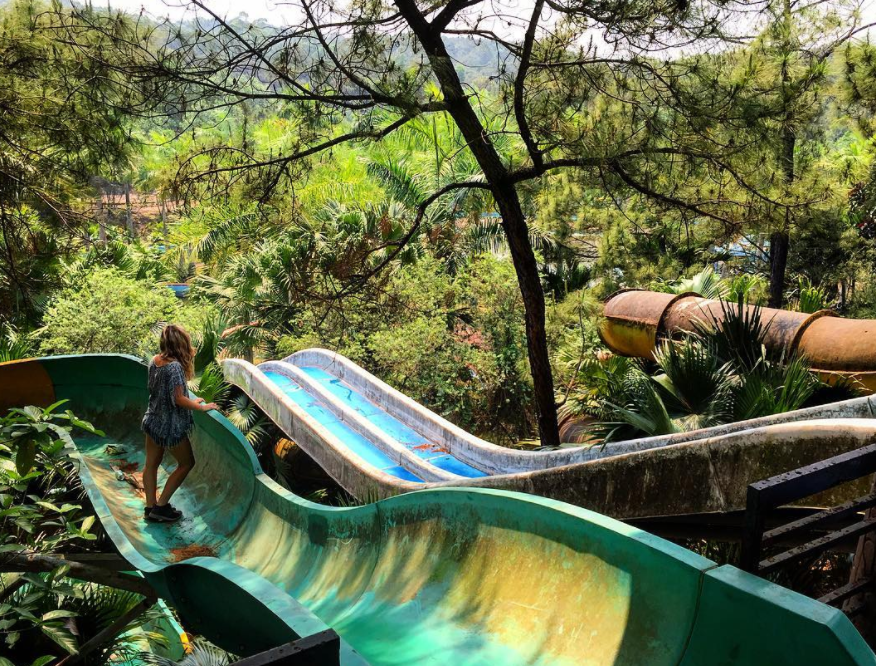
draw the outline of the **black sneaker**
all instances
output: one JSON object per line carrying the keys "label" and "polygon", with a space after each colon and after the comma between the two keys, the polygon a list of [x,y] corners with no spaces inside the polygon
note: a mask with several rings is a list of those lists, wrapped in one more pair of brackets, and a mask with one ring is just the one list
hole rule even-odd
{"label": "black sneaker", "polygon": [[[153,507],[144,507],[143,516],[144,520],[150,520],[150,514]],[[172,504],[168,503],[168,507],[174,512],[182,516],[182,512],[175,507],[172,506]]]}
{"label": "black sneaker", "polygon": [[182,518],[182,512],[176,509],[172,505],[168,504],[163,506],[157,505],[151,508],[146,516],[147,520],[158,522],[176,522]]}

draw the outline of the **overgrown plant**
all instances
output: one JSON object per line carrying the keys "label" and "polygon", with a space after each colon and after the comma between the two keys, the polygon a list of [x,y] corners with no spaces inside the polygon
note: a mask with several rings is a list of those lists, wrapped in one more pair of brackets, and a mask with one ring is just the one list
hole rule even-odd
{"label": "overgrown plant", "polygon": [[190,652],[181,660],[177,661],[156,655],[142,655],[145,663],[157,666],[226,666],[236,660],[234,656],[215,646],[203,640],[195,640],[192,644]]}
{"label": "overgrown plant", "polygon": [[230,422],[242,432],[256,451],[261,451],[269,441],[271,424],[269,419],[247,395],[242,393],[232,399],[226,411],[226,415]]}
{"label": "overgrown plant", "polygon": [[[594,437],[606,442],[633,437],[671,434],[795,410],[804,406],[818,393],[830,390],[809,369],[804,359],[791,355],[768,353],[766,342],[771,323],[762,319],[763,311],[757,306],[746,306],[741,299],[735,304],[722,303],[722,317],[696,322],[695,331],[685,334],[681,340],[665,340],[660,342],[654,356],[654,368],[649,374],[644,363],[591,360],[580,380],[592,386],[591,408],[578,413],[594,415],[598,420],[590,429]],[[605,371],[594,370],[594,364],[605,365]]]}
{"label": "overgrown plant", "polygon": [[36,347],[31,337],[8,324],[0,328],[0,363],[29,358],[35,354]]}
{"label": "overgrown plant", "polygon": [[801,279],[799,283],[799,293],[796,305],[797,310],[804,313],[814,313],[826,308],[827,300],[828,299],[826,291],[821,287],[813,285],[807,280]]}
{"label": "overgrown plant", "polygon": [[[0,419],[0,564],[11,564],[24,555],[51,553],[76,542],[93,541],[96,537],[92,531],[95,517],[84,512],[75,497],[76,477],[64,446],[72,443],[71,432],[75,429],[100,437],[102,433],[67,410],[59,411],[65,400],[44,408],[30,406],[12,409]],[[76,639],[70,628],[70,620],[76,613],[59,607],[60,600],[82,596],[66,579],[66,567],[61,568],[47,575],[24,573],[16,577],[3,575],[0,599],[17,593],[14,603],[0,601],[0,625],[3,629],[4,650],[14,654],[23,636],[33,636],[34,631],[70,653],[75,652]],[[34,659],[42,655],[30,653],[27,645],[21,645]]]}

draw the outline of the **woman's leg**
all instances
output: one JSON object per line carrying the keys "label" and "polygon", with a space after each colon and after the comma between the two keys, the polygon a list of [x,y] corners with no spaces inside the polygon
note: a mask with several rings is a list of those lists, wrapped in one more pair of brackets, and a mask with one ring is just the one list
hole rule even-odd
{"label": "woman's leg", "polygon": [[175,469],[168,478],[157,504],[161,506],[167,505],[172,496],[195,465],[195,461],[191,445],[189,440],[185,439],[180,443],[170,449],[170,451],[178,463]]}
{"label": "woman's leg", "polygon": [[143,471],[143,482],[146,507],[150,508],[155,505],[157,498],[157,473],[164,454],[164,449],[156,444],[150,436],[146,435],[146,460]]}

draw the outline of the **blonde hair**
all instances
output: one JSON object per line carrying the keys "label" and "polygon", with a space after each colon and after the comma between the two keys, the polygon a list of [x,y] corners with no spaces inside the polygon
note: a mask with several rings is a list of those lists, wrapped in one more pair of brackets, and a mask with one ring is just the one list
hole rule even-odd
{"label": "blonde hair", "polygon": [[179,362],[182,366],[187,380],[194,376],[194,358],[196,351],[192,344],[191,337],[185,329],[178,325],[170,324],[163,329],[160,338],[160,351],[163,358],[169,361],[174,360]]}

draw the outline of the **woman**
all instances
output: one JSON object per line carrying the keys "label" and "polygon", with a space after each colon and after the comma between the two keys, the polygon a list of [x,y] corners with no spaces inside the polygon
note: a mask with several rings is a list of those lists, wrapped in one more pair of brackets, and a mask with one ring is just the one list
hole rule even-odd
{"label": "woman", "polygon": [[[170,499],[194,466],[195,462],[189,436],[194,425],[192,411],[207,411],[218,408],[215,403],[206,403],[202,398],[192,399],[188,397],[186,381],[193,376],[195,351],[188,333],[179,325],[167,325],[162,332],[160,340],[160,353],[151,360],[148,373],[149,404],[142,422],[142,429],[146,436],[146,459],[143,476],[146,504],[143,517],[149,521],[176,522],[183,514],[170,504]],[[170,451],[177,463],[175,470],[169,476],[159,498],[157,495],[157,472],[166,450]]]}

